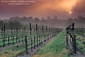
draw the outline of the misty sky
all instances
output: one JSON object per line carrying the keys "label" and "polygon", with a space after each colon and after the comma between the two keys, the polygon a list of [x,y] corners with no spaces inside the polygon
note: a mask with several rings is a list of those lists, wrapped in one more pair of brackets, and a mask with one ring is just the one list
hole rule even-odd
{"label": "misty sky", "polygon": [[25,16],[30,17],[28,16],[37,17],[41,17],[39,18],[44,17],[50,16],[51,17],[57,16],[59,18],[65,19],[66,17],[66,19],[71,17],[73,17],[71,18],[76,17],[80,15],[85,16],[85,0],[36,0],[36,2],[35,3],[31,3],[28,5],[8,5],[5,3],[1,3],[0,1],[0,19],[9,18],[14,16],[18,16],[22,17]]}

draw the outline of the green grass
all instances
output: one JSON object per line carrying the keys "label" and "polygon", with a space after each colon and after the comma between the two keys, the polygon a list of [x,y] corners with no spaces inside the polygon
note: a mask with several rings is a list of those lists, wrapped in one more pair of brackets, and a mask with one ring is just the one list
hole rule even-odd
{"label": "green grass", "polygon": [[85,38],[83,36],[79,35],[78,34],[76,39],[78,39],[76,41],[78,45],[79,49],[80,47],[83,53],[84,52],[85,54]]}
{"label": "green grass", "polygon": [[[21,53],[25,51],[25,47],[24,44],[18,45],[18,46],[12,46],[12,47],[6,48],[4,50],[0,51],[0,57],[15,57]],[[45,37],[47,33],[44,34],[41,34],[43,38],[42,40],[44,41],[46,39]],[[31,44],[31,41],[28,42],[28,44],[29,45],[28,48],[30,49],[31,48],[31,45],[30,44]],[[8,41],[5,41],[5,46],[7,46],[8,45]],[[0,44],[2,46],[3,43],[2,40],[0,40]],[[14,42],[10,39],[10,44],[12,44]],[[36,34],[33,34],[33,36],[38,36]],[[28,35],[28,38],[30,38],[30,35]],[[35,45],[37,45],[37,42],[35,43]],[[33,48],[34,44],[32,45]],[[15,43],[16,41],[14,40]],[[40,34],[38,34],[39,36]],[[20,40],[22,40],[22,38]],[[19,38],[18,41],[19,41]],[[38,40],[38,41],[40,41]],[[24,38],[24,37],[23,37]],[[16,38],[15,38],[16,39]],[[7,39],[6,39],[7,40]],[[36,41],[36,40],[35,40]],[[2,43],[2,44],[1,44]]]}
{"label": "green grass", "polygon": [[24,45],[20,45],[17,47],[18,46],[13,46],[5,49],[1,51],[0,52],[0,57],[14,57],[20,53],[25,51],[25,46]]}
{"label": "green grass", "polygon": [[[25,44],[22,44],[17,46],[12,46],[13,47],[5,48],[4,50],[0,51],[0,57],[15,57],[20,54],[20,53],[25,52]],[[31,40],[28,42],[28,49],[30,49],[31,48]],[[35,45],[37,45],[37,38],[35,38],[35,41],[36,42]],[[32,45],[32,47],[34,47],[34,44]],[[44,41],[45,38],[42,39]],[[44,37],[44,36],[43,36]],[[41,39],[40,39],[41,40]],[[39,40],[38,40],[39,41]],[[34,42],[33,42],[34,43]],[[38,42],[39,43],[39,42]]]}
{"label": "green grass", "polygon": [[66,42],[65,44],[66,40],[65,31],[64,31],[61,33],[52,40],[42,48],[38,51],[40,52],[36,52],[38,53],[33,56],[34,57],[69,57],[68,50],[66,50]]}

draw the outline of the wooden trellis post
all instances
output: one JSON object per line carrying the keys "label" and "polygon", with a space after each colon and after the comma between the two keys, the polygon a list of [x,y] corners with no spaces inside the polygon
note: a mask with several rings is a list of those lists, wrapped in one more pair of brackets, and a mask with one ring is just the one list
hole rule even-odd
{"label": "wooden trellis post", "polygon": [[12,43],[14,46],[14,36],[12,31]]}
{"label": "wooden trellis post", "polygon": [[36,23],[36,29],[37,41],[37,48],[38,46],[38,25]]}
{"label": "wooden trellis post", "polygon": [[18,35],[17,28],[16,31],[16,42],[17,44]]}
{"label": "wooden trellis post", "polygon": [[27,40],[27,36],[25,36],[25,42],[26,54],[28,54],[28,47]]}
{"label": "wooden trellis post", "polygon": [[72,25],[73,35],[73,46],[74,52],[76,55],[76,38],[74,26],[74,22]]}
{"label": "wooden trellis post", "polygon": [[74,52],[76,55],[76,35],[74,35]]}
{"label": "wooden trellis post", "polygon": [[3,48],[5,45],[5,25],[4,25],[1,30],[2,30],[2,34],[3,42]]}
{"label": "wooden trellis post", "polygon": [[32,36],[32,27],[31,23],[29,23],[30,29],[30,34],[31,38],[30,36],[31,40],[31,52],[32,50],[32,43],[33,45]]}
{"label": "wooden trellis post", "polygon": [[50,38],[50,25],[49,27],[49,40]]}
{"label": "wooden trellis post", "polygon": [[9,45],[9,36],[8,38],[8,47]]}
{"label": "wooden trellis post", "polygon": [[[72,34],[74,35],[74,23],[72,23]],[[73,35],[72,40],[72,45],[74,41],[73,37],[74,37]]]}
{"label": "wooden trellis post", "polygon": [[36,45],[35,40],[35,35],[34,38],[34,50],[35,48],[35,43]]}
{"label": "wooden trellis post", "polygon": [[39,25],[38,28],[38,45],[40,45],[40,34]]}
{"label": "wooden trellis post", "polygon": [[68,28],[66,28],[66,43],[68,49]]}
{"label": "wooden trellis post", "polygon": [[42,34],[40,35],[42,35],[41,39],[41,43],[43,43],[43,39],[44,29],[42,24]]}
{"label": "wooden trellis post", "polygon": [[48,27],[46,25],[46,37],[45,42],[47,39],[47,33]]}

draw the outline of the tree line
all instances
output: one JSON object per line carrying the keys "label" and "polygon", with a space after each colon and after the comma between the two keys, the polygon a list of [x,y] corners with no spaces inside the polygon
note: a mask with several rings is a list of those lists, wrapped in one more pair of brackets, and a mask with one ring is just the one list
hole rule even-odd
{"label": "tree line", "polygon": [[3,29],[8,30],[14,30],[21,29],[23,26],[24,25],[19,22],[20,21],[14,20],[10,20],[6,21],[0,20],[0,30],[5,30]]}

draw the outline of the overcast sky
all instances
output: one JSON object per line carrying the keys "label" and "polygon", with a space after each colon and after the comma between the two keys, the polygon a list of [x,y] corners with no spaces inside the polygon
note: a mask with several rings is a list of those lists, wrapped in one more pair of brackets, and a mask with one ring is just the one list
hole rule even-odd
{"label": "overcast sky", "polygon": [[30,17],[28,16],[36,17],[40,17],[38,18],[50,16],[51,17],[57,16],[59,18],[66,19],[71,17],[73,17],[71,18],[76,17],[80,15],[85,16],[85,0],[36,0],[36,2],[30,2],[30,4],[28,5],[9,5],[6,3],[4,3],[0,2],[0,19],[9,18],[14,16],[18,16],[22,17],[25,16]]}

